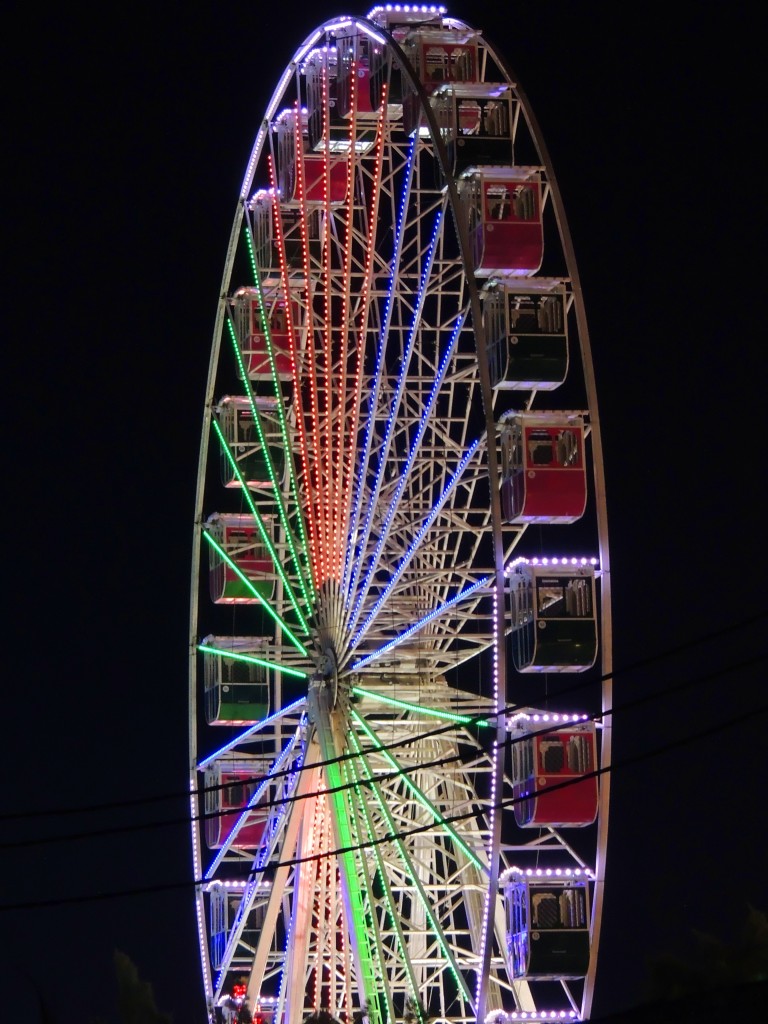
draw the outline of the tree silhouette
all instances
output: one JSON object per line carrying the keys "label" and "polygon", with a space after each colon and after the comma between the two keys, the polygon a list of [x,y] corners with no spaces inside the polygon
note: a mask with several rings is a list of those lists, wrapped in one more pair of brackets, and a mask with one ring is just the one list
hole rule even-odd
{"label": "tree silhouette", "polygon": [[658,999],[673,999],[705,991],[768,981],[768,918],[764,912],[748,905],[746,919],[736,940],[728,943],[709,933],[693,931],[695,946],[692,957],[683,958],[669,954],[662,954],[649,961],[649,996]]}
{"label": "tree silhouette", "polygon": [[172,1024],[172,1015],[160,1012],[157,1008],[151,984],[140,979],[137,967],[128,955],[118,950],[114,951],[114,962],[118,993],[117,1005],[121,1024]]}

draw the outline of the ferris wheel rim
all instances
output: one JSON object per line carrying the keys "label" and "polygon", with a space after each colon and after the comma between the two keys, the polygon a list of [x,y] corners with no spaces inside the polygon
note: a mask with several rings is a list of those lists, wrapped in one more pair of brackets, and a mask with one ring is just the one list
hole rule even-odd
{"label": "ferris wheel rim", "polygon": [[[446,173],[447,159],[440,140],[438,127],[426,94],[408,63],[399,45],[393,37],[366,19],[337,18],[329,21],[313,32],[296,51],[274,92],[256,139],[247,168],[236,213],[229,245],[222,286],[222,297],[227,294],[231,284],[235,253],[244,215],[244,202],[250,193],[266,137],[267,127],[276,113],[283,98],[289,90],[298,66],[319,40],[335,29],[353,24],[364,31],[374,32],[384,39],[401,65],[403,72],[412,79],[412,84],[421,95],[423,112],[433,131],[433,141],[439,160],[442,164],[449,196],[449,207],[454,213],[459,204],[458,192],[450,174]],[[196,728],[192,721],[196,714],[196,681],[198,650],[198,613],[195,595],[199,592],[200,528],[202,524],[209,430],[211,420],[216,371],[220,356],[219,348],[226,314],[223,298],[217,314],[209,373],[198,479],[198,494],[196,505],[192,585],[191,641],[190,752],[193,792],[199,768],[197,757]],[[500,501],[498,491],[491,487],[491,532],[494,538],[495,560],[495,580],[493,585],[497,593],[497,635],[504,635],[504,553],[502,537]],[[460,244],[464,269],[476,331],[480,341],[479,348],[486,348],[479,297],[480,291],[472,273],[466,230],[459,228]],[[561,233],[569,260],[572,260],[572,248],[559,193],[545,149],[546,160],[541,161],[546,166],[548,180],[555,190],[555,208],[563,219]],[[490,395],[491,386],[487,368],[487,358],[481,357],[481,388],[484,398]],[[496,445],[488,443],[486,455],[492,479],[498,475]],[[583,305],[574,259],[572,272],[577,287],[576,306],[578,315],[583,318]],[[489,396],[486,406],[486,431],[494,427],[492,404]],[[193,848],[198,859],[201,851],[200,835],[193,822]],[[497,693],[494,706],[498,714],[505,705],[504,695]],[[588,351],[588,340],[585,318],[584,326],[587,349],[585,365],[591,371],[591,357]],[[504,724],[498,716],[499,728],[497,742],[499,748],[504,737]],[[502,659],[501,677],[504,678],[503,668],[504,648],[502,643],[495,654]],[[200,814],[194,792],[192,793],[193,818]],[[500,839],[498,833],[490,844],[493,851],[499,848]],[[491,856],[491,868],[498,874],[498,857]],[[198,914],[203,906],[202,885],[198,892]],[[354,672],[360,665],[347,663],[344,667],[346,672]],[[494,52],[494,60],[505,69],[503,59]],[[501,759],[496,759],[496,772],[501,775]],[[204,948],[202,955],[207,965],[208,953]],[[508,84],[514,85],[512,78],[506,71]],[[493,910],[487,910],[486,921],[490,920]],[[209,968],[208,985],[213,986]],[[599,474],[602,479],[602,461],[600,461]],[[596,406],[593,426],[597,424]],[[484,954],[490,957],[490,946]],[[527,110],[527,101],[523,101],[523,108]],[[498,815],[498,829],[502,819]],[[598,452],[600,451],[598,426]],[[196,878],[201,878],[196,869]],[[205,944],[204,935],[200,942]],[[593,906],[597,905],[597,895]]]}

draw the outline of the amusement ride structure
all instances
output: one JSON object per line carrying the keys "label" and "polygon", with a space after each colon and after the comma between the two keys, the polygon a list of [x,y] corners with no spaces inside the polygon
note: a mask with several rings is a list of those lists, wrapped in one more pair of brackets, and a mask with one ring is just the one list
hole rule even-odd
{"label": "amusement ride structure", "polygon": [[210,1020],[298,1024],[307,1021],[433,1024],[586,1019],[594,990],[605,872],[610,744],[610,594],[602,459],[594,380],[579,279],[556,180],[528,101],[500,53],[475,30],[436,6],[390,5],[325,22],[295,51],[262,117],[240,193],[224,272],[206,395],[195,522],[191,612],[190,733],[192,834],[202,975]]}

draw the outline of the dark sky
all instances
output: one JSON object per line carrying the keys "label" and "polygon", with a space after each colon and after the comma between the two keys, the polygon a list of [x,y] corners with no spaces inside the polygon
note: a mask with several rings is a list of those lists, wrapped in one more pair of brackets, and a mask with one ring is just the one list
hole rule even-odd
{"label": "dark sky", "polygon": [[[343,5],[129,4],[103,13],[6,14],[7,127],[4,208],[8,420],[5,435],[6,662],[0,727],[5,761],[1,814],[38,812],[36,818],[2,821],[2,905],[80,901],[0,913],[3,995],[36,1022],[38,993],[61,1024],[114,1015],[112,951],[128,952],[177,1024],[203,1023],[186,826],[172,824],[186,812],[186,664],[189,562],[199,435],[211,332],[237,192],[260,118],[285,62],[318,22],[344,12]],[[683,951],[692,928],[730,935],[750,903],[768,910],[765,871],[765,622],[739,625],[766,610],[765,423],[764,177],[757,177],[763,109],[757,27],[741,7],[621,5],[461,1],[449,11],[480,28],[504,52],[538,115],[564,198],[586,297],[604,436],[614,584],[616,668],[645,667],[616,674],[616,706],[696,679],[696,685],[615,715],[615,759],[620,763],[699,732],[708,736],[615,771],[602,957],[595,1010],[605,1014],[642,999],[646,957],[668,948]],[[163,827],[11,849],[8,844],[152,821]],[[120,811],[59,818],[44,811],[171,796]],[[86,897],[145,888],[159,891],[98,901]]]}

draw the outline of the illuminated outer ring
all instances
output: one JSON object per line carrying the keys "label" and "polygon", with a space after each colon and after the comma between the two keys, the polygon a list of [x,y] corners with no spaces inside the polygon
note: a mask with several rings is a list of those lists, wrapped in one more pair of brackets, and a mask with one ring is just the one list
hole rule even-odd
{"label": "illuminated outer ring", "polygon": [[[489,278],[476,276],[466,209],[427,94],[397,41],[374,20],[346,17],[325,22],[298,48],[272,95],[248,162],[227,251],[206,390],[193,541],[189,701],[192,840],[203,985],[211,1015],[244,976],[250,1008],[292,1024],[323,1007],[345,1022],[364,1006],[371,1023],[428,1017],[437,1022],[588,1016],[593,996],[602,905],[608,811],[608,775],[601,778],[597,828],[579,831],[518,829],[514,824],[505,706],[531,700],[531,677],[516,673],[504,639],[512,628],[506,573],[518,553],[539,554],[522,523],[502,523],[498,424],[516,408],[558,409],[557,394],[494,389],[483,313]],[[296,198],[277,193],[280,168],[268,160],[274,120],[306,93],[306,66],[323,63],[322,44],[354,28],[382,47],[420,102],[425,133],[408,140],[399,120],[360,116],[353,99],[348,135],[368,146],[344,156],[345,196],[334,196],[330,169],[323,171],[322,199],[306,199],[308,164],[296,163]],[[512,100],[515,146],[535,153],[543,188],[548,264],[565,284],[571,341],[568,395],[577,394],[589,430],[590,497],[574,554],[599,554],[600,654],[573,706],[597,717],[611,707],[609,570],[602,456],[594,377],[580,284],[557,182],[530,106],[501,57],[481,38],[486,81],[507,84]],[[564,978],[553,1003],[550,980],[512,977],[499,876],[546,859],[564,870],[590,868],[591,954],[586,978]],[[247,380],[248,346],[232,295],[244,285],[266,305],[276,293],[284,296],[291,371],[279,370],[269,320],[261,327],[274,374]],[[264,712],[232,728],[208,725],[198,704],[205,684],[216,695],[236,670],[263,681]],[[274,242],[268,257],[255,245],[255,190],[273,210]],[[209,558],[240,596],[224,607],[212,607],[207,595]],[[257,569],[226,530],[246,523],[252,541],[268,548],[268,569]],[[222,782],[250,783],[246,803],[220,818]],[[324,97],[319,155],[344,144]],[[600,765],[610,765],[609,715],[602,719]],[[285,231],[302,244],[303,260],[290,262]],[[244,451],[265,467],[255,484]],[[446,16],[444,27],[464,35],[469,27]],[[219,483],[219,460],[230,486]]]}

